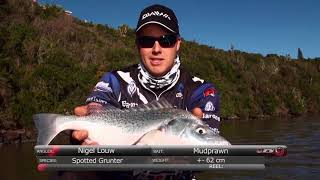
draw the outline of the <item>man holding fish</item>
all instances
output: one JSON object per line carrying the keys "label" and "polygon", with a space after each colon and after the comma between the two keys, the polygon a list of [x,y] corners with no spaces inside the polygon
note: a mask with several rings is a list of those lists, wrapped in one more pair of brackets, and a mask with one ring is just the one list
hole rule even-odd
{"label": "man holding fish", "polygon": [[[197,77],[189,75],[180,65],[180,59],[178,54],[182,42],[179,31],[179,26],[178,21],[173,11],[165,6],[157,5],[153,5],[146,8],[141,12],[136,29],[136,43],[141,59],[140,64],[131,66],[122,70],[119,70],[106,73],[96,85],[90,96],[87,99],[85,106],[80,106],[75,108],[75,115],[82,116],[88,115],[92,106],[113,106],[122,109],[136,107],[141,104],[145,104],[163,99],[167,100],[173,107],[186,110],[192,112],[192,114],[201,119],[210,126],[213,131],[219,133],[220,120],[219,109],[219,96],[214,86]],[[89,133],[85,130],[73,131],[73,138],[85,144],[97,144],[87,138]],[[152,137],[161,136],[161,131],[155,131],[144,137]]]}
{"label": "man holding fish", "polygon": [[[180,66],[180,59],[178,54],[182,41],[180,36],[178,20],[172,10],[162,5],[153,5],[146,8],[141,12],[136,29],[136,44],[141,59],[140,63],[123,69],[106,73],[97,84],[83,106],[76,107],[74,111],[77,116],[65,116],[53,114],[38,114],[34,116],[35,122],[39,131],[38,144],[48,144],[60,132],[66,129],[73,129],[72,139],[84,145],[103,144],[147,144],[168,145],[172,144],[229,145],[230,143],[219,135],[220,118],[219,111],[219,96],[213,84],[206,82],[198,77],[192,76]],[[169,177],[175,179],[190,179],[191,173],[172,172],[167,171],[158,173],[148,172],[141,173],[135,176],[136,179],[143,178],[156,179]],[[114,175],[106,172],[101,176],[119,179],[122,173]],[[125,179],[131,176],[130,174],[121,178]]]}

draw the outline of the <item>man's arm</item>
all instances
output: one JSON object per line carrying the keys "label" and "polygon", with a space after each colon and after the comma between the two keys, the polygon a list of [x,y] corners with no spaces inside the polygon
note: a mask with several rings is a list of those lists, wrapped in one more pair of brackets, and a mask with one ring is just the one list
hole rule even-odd
{"label": "man's arm", "polygon": [[108,106],[110,105],[115,107],[120,108],[121,106],[118,100],[119,100],[120,92],[120,83],[119,81],[113,73],[107,73],[105,74],[104,74],[100,81],[97,83],[91,93],[86,100],[86,104],[93,102],[100,104],[103,106]]}
{"label": "man's arm", "polygon": [[[98,110],[104,106],[111,105],[115,107],[120,107],[120,104],[118,102],[118,98],[120,94],[120,85],[118,79],[111,73],[106,73],[96,85],[86,101],[87,104],[83,106],[79,106],[74,109],[74,114],[78,116],[84,116],[88,115],[94,111]],[[88,132],[85,130],[78,130],[72,132],[72,142],[82,142],[83,145],[90,145],[97,144],[96,142],[92,142],[92,141],[88,139]]]}
{"label": "man's arm", "polygon": [[194,90],[188,102],[187,106],[190,111],[196,116],[203,120],[206,123],[218,133],[219,133],[220,123],[220,97],[215,87],[210,83],[203,83]]}

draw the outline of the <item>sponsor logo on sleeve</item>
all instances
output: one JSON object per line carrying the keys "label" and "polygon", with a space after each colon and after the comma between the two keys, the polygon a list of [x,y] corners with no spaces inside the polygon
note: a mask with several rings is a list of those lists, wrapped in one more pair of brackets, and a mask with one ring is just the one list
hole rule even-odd
{"label": "sponsor logo on sleeve", "polygon": [[111,93],[113,92],[111,88],[110,86],[109,88],[109,83],[108,83],[101,81],[97,83],[94,89],[94,91],[107,92]]}
{"label": "sponsor logo on sleeve", "polygon": [[215,111],[215,108],[212,102],[210,101],[208,101],[205,106],[205,109],[204,110],[208,112],[209,112],[212,111],[210,112]]}
{"label": "sponsor logo on sleeve", "polygon": [[212,88],[207,89],[204,93],[204,97],[211,96],[213,96],[214,98],[216,91],[216,90]]}
{"label": "sponsor logo on sleeve", "polygon": [[216,128],[211,128],[214,134],[219,134],[221,132]]}
{"label": "sponsor logo on sleeve", "polygon": [[195,76],[191,79],[195,82],[200,81],[202,84],[204,81],[204,80],[199,78]]}
{"label": "sponsor logo on sleeve", "polygon": [[211,119],[211,118],[216,120],[219,121],[220,121],[220,117],[219,117],[214,114],[207,113],[203,113],[203,114],[202,118],[205,119]]}
{"label": "sponsor logo on sleeve", "polygon": [[102,104],[108,104],[108,102],[104,100],[100,99],[95,96],[87,98],[86,102],[96,102]]}

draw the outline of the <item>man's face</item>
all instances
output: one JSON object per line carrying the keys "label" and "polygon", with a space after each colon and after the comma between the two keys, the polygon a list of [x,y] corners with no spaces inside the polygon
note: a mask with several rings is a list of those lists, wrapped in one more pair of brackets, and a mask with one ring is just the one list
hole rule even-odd
{"label": "man's face", "polygon": [[[158,77],[165,75],[172,67],[174,63],[174,60],[180,47],[181,40],[179,37],[176,42],[169,47],[162,47],[158,41],[155,41],[155,42],[152,47],[144,47],[140,44],[139,46],[139,41],[137,41],[137,45],[141,58],[141,60],[144,65],[151,75]],[[142,29],[140,29],[137,35],[137,38],[147,36],[152,39],[152,37],[158,38],[163,36],[166,35],[172,35],[172,33],[161,26],[156,24],[147,24],[149,25],[145,25]]]}

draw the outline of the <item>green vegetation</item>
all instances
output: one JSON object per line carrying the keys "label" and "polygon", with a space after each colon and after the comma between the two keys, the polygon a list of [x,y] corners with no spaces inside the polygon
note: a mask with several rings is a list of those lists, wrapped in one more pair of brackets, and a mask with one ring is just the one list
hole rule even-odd
{"label": "green vegetation", "polygon": [[[135,37],[134,30],[130,29],[127,25],[123,25],[117,29],[111,28],[106,25],[88,23],[65,14],[62,8],[55,6],[40,6],[29,1],[13,0],[0,2],[0,121],[15,121],[24,126],[32,124],[32,114],[42,112],[71,113],[74,107],[82,104],[92,88],[104,72],[114,69],[121,68],[139,62],[139,56],[135,46]],[[221,95],[222,117],[237,116],[243,118],[265,115],[294,114],[298,115],[309,112],[319,113],[320,107],[320,61],[315,59],[304,59],[302,55],[299,59],[292,59],[287,56],[251,54],[235,50],[233,46],[230,51],[225,51],[193,42],[185,41],[182,46],[181,57],[184,66],[195,75],[215,84]]]}

